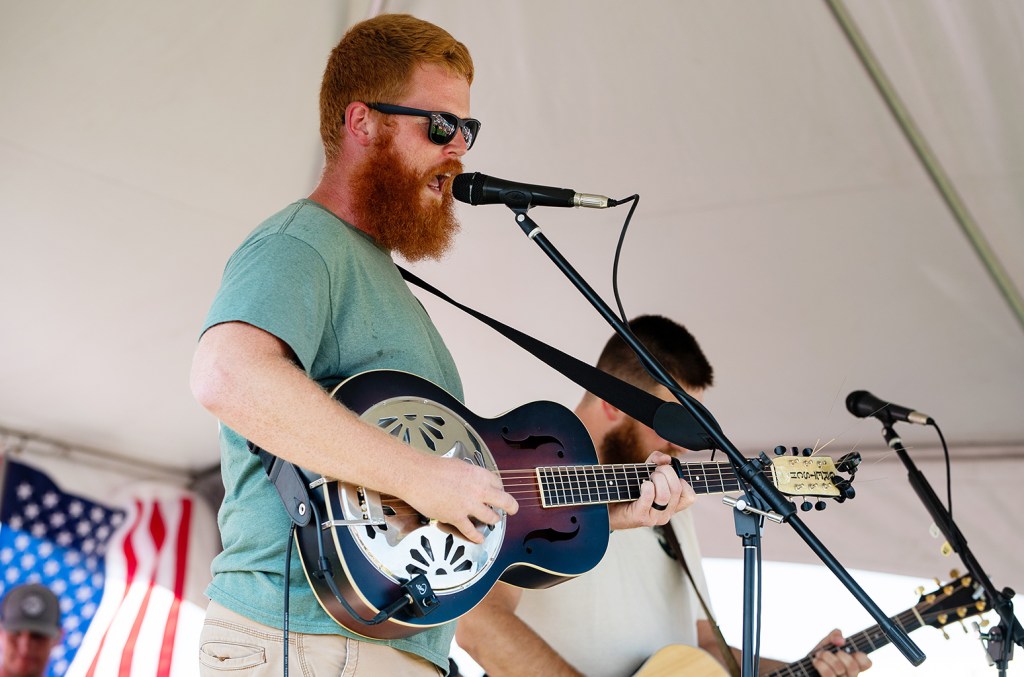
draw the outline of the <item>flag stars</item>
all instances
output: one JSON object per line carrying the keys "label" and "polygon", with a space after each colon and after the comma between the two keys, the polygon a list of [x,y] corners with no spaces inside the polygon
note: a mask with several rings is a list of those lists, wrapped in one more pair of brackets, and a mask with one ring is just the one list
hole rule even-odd
{"label": "flag stars", "polygon": [[56,543],[62,547],[68,547],[73,541],[73,537],[70,533],[66,531],[62,531],[55,537]]}
{"label": "flag stars", "polygon": [[40,509],[38,505],[34,503],[30,503],[24,506],[23,512],[24,516],[30,520],[33,520],[40,515]]}
{"label": "flag stars", "polygon": [[54,492],[50,491],[51,492],[47,492],[43,495],[42,502],[44,507],[51,510],[59,503],[59,499],[58,495]]}
{"label": "flag stars", "polygon": [[76,518],[80,517],[84,512],[84,507],[80,500],[74,500],[69,503],[68,509],[68,513],[71,517]]}
{"label": "flag stars", "polygon": [[19,499],[23,501],[27,499],[33,495],[33,489],[30,483],[20,483],[16,489],[16,493]]}

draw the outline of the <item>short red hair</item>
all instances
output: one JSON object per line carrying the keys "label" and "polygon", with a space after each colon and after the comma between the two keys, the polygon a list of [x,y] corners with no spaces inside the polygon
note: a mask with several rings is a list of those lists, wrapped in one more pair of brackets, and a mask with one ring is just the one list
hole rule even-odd
{"label": "short red hair", "polygon": [[348,30],[330,55],[323,78],[320,96],[320,130],[327,160],[332,160],[340,155],[346,107],[354,101],[396,103],[404,96],[415,67],[426,64],[440,65],[472,84],[475,69],[467,47],[438,26],[407,14],[383,14],[356,24]]}

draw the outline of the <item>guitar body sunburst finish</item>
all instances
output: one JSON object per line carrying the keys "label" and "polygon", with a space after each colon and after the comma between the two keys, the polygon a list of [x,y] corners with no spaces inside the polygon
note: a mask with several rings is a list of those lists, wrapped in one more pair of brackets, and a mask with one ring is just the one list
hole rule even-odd
{"label": "guitar body sunburst finish", "polygon": [[[341,625],[363,636],[385,639],[404,637],[433,626],[456,619],[474,607],[499,579],[529,589],[548,587],[592,569],[604,555],[610,528],[605,504],[542,507],[534,470],[539,466],[590,465],[598,463],[588,431],[570,410],[553,402],[532,402],[494,419],[479,418],[443,389],[409,373],[373,370],[353,377],[337,387],[332,395],[367,422],[428,453],[454,456],[502,473],[505,490],[515,495],[521,507],[516,515],[503,515],[499,525],[481,528],[486,541],[478,546],[447,526],[424,519],[403,502],[338,481],[324,481],[310,493],[319,516],[297,532],[297,546],[308,580],[324,610]],[[326,577],[317,575],[320,547],[317,531],[322,529],[323,555],[330,564],[333,585],[360,616],[367,620],[402,596],[401,585],[419,573],[425,575],[440,602],[428,615],[416,617],[403,610],[381,624],[369,625],[353,617],[337,599]],[[322,522],[358,521],[373,507],[379,508],[384,524],[322,527]],[[315,483],[319,476],[299,469],[308,482]]]}

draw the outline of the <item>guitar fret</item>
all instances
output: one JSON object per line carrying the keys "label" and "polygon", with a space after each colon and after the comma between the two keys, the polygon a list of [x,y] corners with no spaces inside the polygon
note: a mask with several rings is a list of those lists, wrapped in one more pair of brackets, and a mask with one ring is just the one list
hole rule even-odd
{"label": "guitar fret", "polygon": [[[630,501],[638,499],[643,482],[648,480],[657,466],[653,464],[642,463],[638,464],[615,464],[536,467],[536,471],[543,507],[550,507]],[[699,494],[729,493],[742,491],[745,483],[737,474],[729,462],[689,462],[681,464],[680,476]],[[773,470],[774,466],[760,469],[767,478],[778,486]]]}

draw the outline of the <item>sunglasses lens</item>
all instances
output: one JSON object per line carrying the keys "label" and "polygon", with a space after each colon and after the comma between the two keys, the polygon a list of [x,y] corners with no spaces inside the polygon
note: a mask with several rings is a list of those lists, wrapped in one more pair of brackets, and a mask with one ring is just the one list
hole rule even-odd
{"label": "sunglasses lens", "polygon": [[450,113],[431,113],[428,134],[431,141],[436,144],[441,145],[449,143],[454,136],[458,128],[458,119]]}
{"label": "sunglasses lens", "polygon": [[428,131],[428,136],[433,143],[440,145],[448,144],[455,136],[457,130],[461,129],[468,150],[473,145],[480,127],[479,121],[474,119],[461,120],[453,114],[441,112],[433,112],[430,116],[430,125]]}
{"label": "sunglasses lens", "polygon": [[471,148],[474,143],[480,128],[480,121],[473,119],[468,119],[464,121],[463,132],[467,147],[467,150]]}

